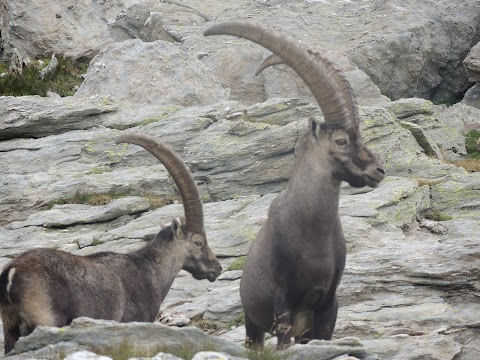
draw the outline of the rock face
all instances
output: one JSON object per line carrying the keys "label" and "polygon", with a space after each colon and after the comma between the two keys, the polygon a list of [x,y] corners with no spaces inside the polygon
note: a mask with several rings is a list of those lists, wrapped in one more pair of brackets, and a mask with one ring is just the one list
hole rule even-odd
{"label": "rock face", "polygon": [[76,58],[84,56],[91,56],[112,41],[107,25],[108,21],[116,16],[121,11],[124,1],[86,1],[82,2],[70,1],[43,1],[39,0],[25,1],[8,0],[3,3],[1,10],[1,16],[3,20],[2,29],[2,42],[6,58],[10,55],[15,47],[23,57],[36,57],[54,53]]}
{"label": "rock face", "polygon": [[[186,106],[202,105],[223,100],[226,96],[226,91],[222,89],[220,82],[215,78],[211,70],[205,67],[203,63],[181,50],[177,45],[162,41],[147,43],[137,39],[113,44],[101,51],[92,61],[84,81],[74,96],[82,98],[113,96],[117,101],[127,101],[135,103],[175,104]],[[137,90],[142,87],[141,93]]]}
{"label": "rock face", "polygon": [[[340,214],[348,246],[347,266],[338,291],[340,308],[333,342],[294,346],[284,354],[287,359],[308,358],[412,359],[472,360],[480,358],[480,307],[479,303],[480,253],[480,176],[450,163],[466,156],[464,133],[480,129],[477,87],[470,88],[464,101],[449,107],[429,101],[451,98],[476,81],[475,44],[478,40],[480,3],[469,1],[421,3],[410,1],[307,1],[190,1],[188,6],[176,1],[110,1],[71,3],[52,0],[41,3],[20,1],[4,1],[2,37],[6,57],[14,47],[28,56],[57,54],[94,55],[83,83],[73,98],[0,97],[0,267],[22,252],[35,247],[51,247],[82,255],[103,251],[130,252],[150,241],[161,227],[182,212],[172,180],[156,159],[139,147],[113,144],[124,129],[147,133],[166,141],[185,159],[199,186],[204,201],[205,223],[209,243],[226,270],[215,283],[196,280],[182,270],[159,311],[159,324],[125,324],[79,319],[64,329],[41,328],[19,342],[11,359],[57,356],[74,359],[115,357],[109,351],[126,339],[138,350],[133,356],[154,356],[159,359],[179,359],[187,356],[171,349],[187,346],[196,353],[194,359],[236,359],[248,357],[242,346],[244,331],[238,287],[242,274],[241,266],[276,194],[286,186],[298,146],[310,116],[323,116],[306,88],[283,64],[252,76],[268,53],[255,44],[233,38],[204,38],[202,32],[214,21],[250,19],[281,29],[293,37],[323,51],[344,69],[359,99],[363,139],[384,163],[388,176],[377,190],[342,187]],[[142,355],[141,349],[154,346],[157,351]],[[185,326],[195,324],[211,334]],[[170,205],[157,208],[162,201]]]}

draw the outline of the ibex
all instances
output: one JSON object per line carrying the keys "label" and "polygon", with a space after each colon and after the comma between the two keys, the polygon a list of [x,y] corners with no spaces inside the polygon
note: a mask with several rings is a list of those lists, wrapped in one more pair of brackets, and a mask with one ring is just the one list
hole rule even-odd
{"label": "ibex", "polygon": [[345,181],[355,187],[377,187],[386,175],[383,167],[362,141],[359,126],[359,117],[354,93],[343,72],[324,56],[277,32],[261,25],[245,22],[228,22],[215,25],[206,30],[205,35],[232,35],[248,39],[270,50],[273,54],[262,63],[257,74],[269,66],[284,63],[293,69],[308,86],[321,108],[325,123],[310,117],[308,132],[303,138],[294,163],[293,171],[286,188],[271,202],[267,219],[250,248],[240,285],[240,294],[245,317],[247,343],[248,347],[263,347],[265,331],[276,335],[278,347],[282,348],[289,345],[293,336],[296,342],[304,343],[311,339],[331,339],[337,316],[337,306],[336,290],[342,275],[346,259],[346,246],[338,212],[341,181]]}
{"label": "ibex", "polygon": [[0,311],[3,323],[5,353],[10,353],[19,337],[28,335],[39,325],[62,327],[71,323],[72,319],[82,316],[126,322],[136,321],[153,322],[161,304],[180,270],[184,269],[191,273],[195,279],[207,279],[213,283],[223,270],[218,260],[208,245],[205,232],[202,204],[196,184],[182,159],[167,145],[150,136],[126,132],[117,139],[116,143],[130,143],[142,146],[162,162],[173,178],[179,190],[183,203],[185,215],[185,224],[174,218],[170,225],[160,230],[155,239],[139,250],[126,254],[102,252],[86,256],[79,256],[52,249],[35,249],[24,252],[6,265],[0,276]]}

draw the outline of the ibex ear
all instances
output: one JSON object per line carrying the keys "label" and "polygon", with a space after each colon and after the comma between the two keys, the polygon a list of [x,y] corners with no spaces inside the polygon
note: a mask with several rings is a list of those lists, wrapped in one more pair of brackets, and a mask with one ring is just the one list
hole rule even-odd
{"label": "ibex ear", "polygon": [[172,225],[171,223],[172,230],[174,237],[174,239],[184,239],[184,234],[182,229],[181,222],[180,218],[176,218],[172,219]]}
{"label": "ibex ear", "polygon": [[309,129],[312,136],[313,137],[318,140],[320,137],[321,125],[319,121],[312,116],[310,116],[309,119]]}

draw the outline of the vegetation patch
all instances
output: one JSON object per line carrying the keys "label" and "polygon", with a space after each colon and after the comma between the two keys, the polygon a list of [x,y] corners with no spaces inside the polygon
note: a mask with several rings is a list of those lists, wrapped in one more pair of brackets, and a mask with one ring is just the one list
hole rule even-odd
{"label": "vegetation patch", "polygon": [[442,179],[436,179],[418,178],[414,178],[418,183],[419,186],[430,186],[438,184],[442,182],[444,180]]}
{"label": "vegetation patch", "polygon": [[227,271],[238,270],[243,270],[247,258],[246,256],[242,256],[237,258],[228,266]]}
{"label": "vegetation patch", "polygon": [[142,196],[146,198],[149,201],[151,210],[163,207],[167,205],[177,203],[181,203],[181,197],[178,195],[166,195],[162,196],[150,194],[143,194]]}
{"label": "vegetation patch", "polygon": [[436,210],[433,210],[425,215],[425,218],[430,220],[439,221],[446,221],[451,220],[454,218],[449,215]]}
{"label": "vegetation patch", "polygon": [[46,67],[49,63],[50,59],[41,59],[34,62],[37,64],[42,63],[42,66],[24,67],[21,75],[16,74],[8,71],[10,64],[7,62],[0,63],[0,71],[3,75],[0,79],[0,96],[14,96],[35,95],[46,96],[48,91],[52,91],[62,96],[69,96],[74,94],[76,90],[83,80],[82,74],[86,73],[91,59],[83,58],[75,60],[61,57],[57,57],[58,65],[53,73],[49,74],[43,79],[40,77],[39,70]]}
{"label": "vegetation patch", "polygon": [[95,238],[91,241],[93,242],[89,245],[92,246],[97,246],[103,244],[103,241],[99,240],[101,239]]}
{"label": "vegetation patch", "polygon": [[135,194],[130,188],[123,191],[118,191],[113,189],[106,193],[86,193],[88,192],[77,191],[72,198],[56,200],[49,204],[48,208],[52,208],[54,205],[75,204],[80,204],[94,206],[100,206],[108,204],[113,201],[113,200],[130,196],[140,196],[145,198],[149,201],[151,210],[175,203],[181,203],[181,198],[177,195],[156,195],[148,193]]}
{"label": "vegetation patch", "polygon": [[199,316],[200,317],[195,317],[191,319],[191,325],[195,326],[196,327],[209,334],[213,334],[217,333],[221,330],[225,330],[225,324],[212,320],[208,319],[204,319],[203,317]]}
{"label": "vegetation patch", "polygon": [[286,360],[288,355],[284,352],[279,352],[274,349],[266,348],[265,348],[261,350],[250,350],[247,355],[247,358],[251,360]]}
{"label": "vegetation patch", "polygon": [[230,329],[238,327],[245,324],[245,317],[243,312],[234,319],[228,323],[228,329]]}
{"label": "vegetation patch", "polygon": [[154,346],[150,348],[144,348],[137,346],[125,338],[119,346],[114,346],[104,349],[95,349],[94,352],[100,355],[108,356],[115,360],[126,360],[132,358],[149,358],[159,353],[167,353],[186,360],[191,360],[197,352],[204,351],[215,351],[214,345],[209,344],[205,344],[201,346],[190,346],[186,345],[182,347]]}
{"label": "vegetation patch", "polygon": [[465,139],[465,144],[467,152],[469,158],[474,159],[480,160],[480,151],[476,148],[476,144],[478,140],[480,137],[480,132],[476,130],[471,130],[466,134]]}
{"label": "vegetation patch", "polygon": [[476,148],[476,144],[480,136],[480,132],[476,130],[471,130],[466,134],[465,139],[465,144],[467,152],[467,157],[466,159],[450,161],[448,162],[457,166],[462,167],[468,171],[473,172],[480,172],[480,151]]}

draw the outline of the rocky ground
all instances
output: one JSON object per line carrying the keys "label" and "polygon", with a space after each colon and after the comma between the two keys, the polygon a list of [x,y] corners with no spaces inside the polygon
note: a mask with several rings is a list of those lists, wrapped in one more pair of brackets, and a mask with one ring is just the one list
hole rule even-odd
{"label": "rocky ground", "polygon": [[288,351],[287,358],[329,359],[347,354],[360,358],[405,359],[471,360],[480,358],[480,210],[480,175],[451,163],[466,157],[464,136],[467,131],[480,128],[480,98],[478,91],[480,65],[480,2],[468,0],[451,2],[381,1],[191,1],[188,8],[175,1],[102,1],[87,5],[54,0],[25,2],[13,0],[2,10],[4,54],[7,58],[15,47],[25,59],[53,52],[76,57],[95,55],[82,84],[73,97],[0,97],[0,266],[27,249],[40,246],[55,248],[82,255],[104,250],[123,252],[135,250],[154,237],[161,224],[182,213],[175,187],[164,167],[139,147],[113,144],[116,137],[125,129],[148,133],[171,144],[191,168],[203,196],[209,243],[226,270],[215,283],[194,280],[188,273],[180,272],[160,310],[159,322],[169,325],[196,325],[214,335],[208,336],[191,328],[168,327],[161,324],[119,324],[81,319],[65,330],[41,329],[18,343],[15,358],[63,357],[78,350],[96,350],[117,344],[111,339],[120,338],[139,347],[181,346],[150,339],[184,339],[183,346],[215,343],[215,350],[230,353],[230,359],[247,356],[240,345],[244,338],[238,289],[241,273],[241,262],[266,215],[271,199],[284,187],[291,172],[297,141],[305,131],[309,115],[322,116],[309,92],[290,70],[280,65],[255,78],[254,71],[269,52],[247,41],[226,37],[204,38],[203,31],[213,23],[233,19],[258,21],[281,30],[314,48],[322,49],[345,70],[359,100],[364,141],[383,160],[388,176],[377,190],[343,187],[340,210],[349,250],[345,272],[339,291],[339,316],[332,346],[336,352],[319,355],[326,345],[297,346]]}

